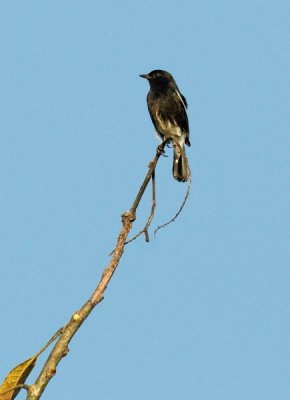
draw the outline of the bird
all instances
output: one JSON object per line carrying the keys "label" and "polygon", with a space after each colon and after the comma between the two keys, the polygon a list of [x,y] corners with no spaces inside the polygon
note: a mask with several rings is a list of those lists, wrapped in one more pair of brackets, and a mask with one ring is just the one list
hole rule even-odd
{"label": "bird", "polygon": [[185,182],[189,180],[191,174],[187,158],[185,152],[185,144],[190,147],[189,132],[189,124],[186,110],[187,108],[187,101],[180,91],[173,77],[169,72],[162,70],[154,70],[149,73],[138,75],[148,80],[150,87],[147,97],[147,104],[149,113],[154,126],[158,135],[162,141],[168,141],[172,142],[173,148],[173,165],[172,172],[175,179],[180,182]]}

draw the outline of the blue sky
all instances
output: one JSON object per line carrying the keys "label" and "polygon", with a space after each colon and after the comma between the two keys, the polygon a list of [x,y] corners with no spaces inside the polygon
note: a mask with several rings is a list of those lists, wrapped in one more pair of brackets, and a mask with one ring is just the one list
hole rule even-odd
{"label": "blue sky", "polygon": [[[45,391],[43,399],[126,399],[273,400],[289,398],[289,290],[290,191],[289,130],[289,6],[286,1],[121,1],[4,1],[0,4],[1,60],[0,124],[1,128],[0,164],[1,195],[0,200],[0,311],[1,317],[0,380],[17,364],[33,355],[91,294],[107,264],[120,227],[120,215],[130,207],[158,144],[146,107],[147,82],[137,76],[157,68],[171,71],[188,102],[192,146],[187,152],[192,172],[192,189],[186,207],[176,222],[163,230],[148,244],[141,238],[128,246],[102,302],[78,332],[70,346],[70,353],[59,365],[57,373]],[[167,158],[161,158],[157,171],[157,209],[152,229],[175,215],[187,187],[173,180],[171,173],[171,149]],[[149,191],[141,203],[134,226],[136,232],[144,225],[150,206]],[[33,382],[46,355],[41,358],[27,383]]]}

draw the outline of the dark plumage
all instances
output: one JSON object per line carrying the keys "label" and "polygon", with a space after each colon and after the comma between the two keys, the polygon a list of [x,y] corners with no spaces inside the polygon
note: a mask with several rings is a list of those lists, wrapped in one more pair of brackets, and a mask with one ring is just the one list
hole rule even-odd
{"label": "dark plumage", "polygon": [[173,144],[174,153],[173,162],[173,175],[176,180],[184,182],[188,180],[190,176],[190,171],[187,158],[185,154],[185,149],[184,144],[190,146],[189,135],[189,125],[186,110],[187,106],[187,102],[185,98],[181,93],[174,79],[170,73],[162,70],[154,70],[148,74],[139,75],[148,80],[150,85],[150,90],[147,96],[147,103],[149,112],[153,123],[158,134],[162,140],[170,139]]}

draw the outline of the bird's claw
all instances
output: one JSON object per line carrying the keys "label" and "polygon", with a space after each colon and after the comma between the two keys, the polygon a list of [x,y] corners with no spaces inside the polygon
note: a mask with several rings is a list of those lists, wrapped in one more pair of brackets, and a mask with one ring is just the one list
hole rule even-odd
{"label": "bird's claw", "polygon": [[159,155],[160,155],[164,157],[168,157],[165,153],[165,151],[162,146],[162,144],[160,144],[157,149]]}

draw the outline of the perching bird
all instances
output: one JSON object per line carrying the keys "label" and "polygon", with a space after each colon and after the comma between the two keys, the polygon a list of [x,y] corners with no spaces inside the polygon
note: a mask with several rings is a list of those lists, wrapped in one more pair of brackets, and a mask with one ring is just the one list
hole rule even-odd
{"label": "perching bird", "polygon": [[181,93],[174,79],[170,73],[162,70],[154,70],[149,73],[140,75],[140,77],[147,79],[150,85],[150,90],[147,96],[147,103],[149,112],[153,123],[158,134],[162,140],[170,139],[172,141],[174,154],[173,161],[173,177],[179,181],[184,182],[188,180],[190,176],[190,171],[187,158],[185,152],[184,144],[190,146],[189,135],[189,125],[186,110],[187,106],[187,102],[185,98]]}

